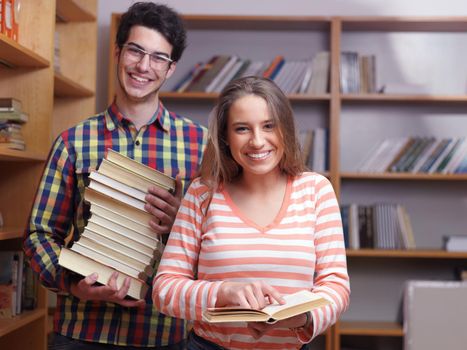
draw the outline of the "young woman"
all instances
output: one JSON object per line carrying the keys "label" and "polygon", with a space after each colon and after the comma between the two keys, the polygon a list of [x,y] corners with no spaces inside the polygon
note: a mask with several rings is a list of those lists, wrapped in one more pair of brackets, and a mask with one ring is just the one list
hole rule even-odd
{"label": "young woman", "polygon": [[[334,323],[348,305],[350,291],[340,213],[332,186],[326,178],[318,174],[305,171],[296,135],[292,110],[287,98],[273,82],[265,78],[247,77],[230,83],[221,94],[211,117],[209,128],[210,136],[201,167],[201,177],[194,180],[183,200],[162,258],[154,284],[153,301],[163,314],[195,321],[188,343],[188,349],[305,349],[307,343]],[[210,324],[202,321],[202,311],[209,307],[234,306],[261,308],[272,302],[283,303],[282,296],[304,289],[311,290],[330,300],[330,305],[271,324],[263,323],[230,323]]]}

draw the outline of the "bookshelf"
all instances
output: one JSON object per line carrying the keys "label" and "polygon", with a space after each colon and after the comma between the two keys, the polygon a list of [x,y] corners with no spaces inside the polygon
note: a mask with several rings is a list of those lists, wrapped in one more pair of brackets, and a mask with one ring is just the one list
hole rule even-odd
{"label": "bookshelf", "polygon": [[[97,34],[96,14],[97,8],[97,0],[22,0],[19,18],[19,42],[13,41],[0,33],[0,97],[14,97],[21,100],[23,109],[29,116],[29,121],[23,126],[23,133],[26,143],[27,151],[0,150],[0,210],[3,215],[5,227],[0,228],[0,250],[21,250],[25,226],[36,190],[55,132],[78,120],[93,114],[95,107],[95,77]],[[26,311],[11,319],[0,320],[0,349],[46,349],[47,321],[47,291],[40,287],[37,295],[38,307],[31,311]],[[54,74],[53,63],[54,33],[56,26],[68,39],[63,48],[62,74]],[[56,10],[66,22],[56,23]]]}
{"label": "bookshelf", "polygon": [[[283,54],[288,58],[305,57],[306,53],[290,46],[288,34],[295,33],[295,45],[300,47],[303,36],[309,39],[308,54],[312,55],[321,50],[329,50],[331,54],[330,93],[319,96],[289,95],[290,100],[298,117],[299,127],[316,124],[316,118],[330,129],[329,152],[330,167],[328,175],[341,201],[351,200],[354,193],[362,189],[364,199],[374,201],[381,200],[380,193],[391,190],[391,186],[403,186],[402,192],[406,189],[419,188],[419,192],[427,188],[437,188],[451,192],[454,197],[457,191],[465,189],[467,174],[360,173],[345,167],[346,152],[353,140],[343,138],[346,114],[350,110],[407,109],[412,124],[417,118],[417,108],[430,108],[442,111],[463,110],[467,104],[467,94],[462,91],[408,94],[341,94],[340,89],[340,51],[349,48],[348,35],[363,37],[368,34],[405,33],[461,34],[467,32],[467,17],[314,17],[184,15],[189,34],[188,39],[190,44],[177,68],[172,80],[178,80],[195,62],[206,60],[216,53],[237,53],[241,56],[263,59],[267,56],[270,60],[277,54]],[[352,275],[358,269],[365,269],[365,264],[383,266],[396,265],[402,267],[416,265],[415,271],[409,278],[428,278],[430,268],[435,264],[442,265],[441,270],[449,269],[467,258],[467,253],[446,252],[437,247],[424,247],[417,240],[423,237],[423,231],[416,237],[419,250],[380,250],[370,249],[348,250],[349,271]],[[353,320],[344,318],[326,335],[325,348],[337,350],[346,345],[346,341],[353,338],[373,340],[377,338],[390,339],[394,348],[400,348],[404,334],[401,324],[391,319],[383,320]],[[178,112],[189,117],[200,115],[200,121],[206,123],[208,113],[213,105],[216,94],[199,92],[181,93],[162,91],[160,96],[166,105]],[[108,101],[113,99],[115,89],[113,43],[120,14],[112,14],[110,38]],[[243,53],[241,45],[256,48],[256,53]],[[453,219],[441,210],[438,216],[448,222]],[[371,293],[355,290],[356,294],[360,293],[362,298],[368,298]],[[227,42],[237,51],[229,52],[222,40]],[[270,41],[266,32],[276,36],[276,42]],[[392,193],[388,200],[395,199]],[[393,299],[398,299],[399,295],[393,295]],[[393,305],[396,310],[401,305]]]}

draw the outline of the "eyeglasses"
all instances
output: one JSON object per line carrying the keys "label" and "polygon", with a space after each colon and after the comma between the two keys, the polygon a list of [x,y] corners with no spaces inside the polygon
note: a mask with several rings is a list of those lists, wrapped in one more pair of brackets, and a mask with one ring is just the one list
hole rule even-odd
{"label": "eyeglasses", "polygon": [[150,53],[143,49],[137,46],[130,44],[123,45],[124,51],[124,58],[129,61],[134,62],[139,62],[147,55],[149,55],[151,68],[158,70],[167,70],[170,64],[175,61],[163,54],[153,52],[155,53]]}

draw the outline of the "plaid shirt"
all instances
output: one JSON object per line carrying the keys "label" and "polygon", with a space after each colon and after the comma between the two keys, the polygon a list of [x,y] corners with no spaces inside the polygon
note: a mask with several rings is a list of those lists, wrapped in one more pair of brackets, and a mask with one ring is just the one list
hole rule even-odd
{"label": "plaid shirt", "polygon": [[119,345],[148,346],[164,346],[180,342],[185,336],[185,321],[160,314],[154,307],[151,299],[152,289],[147,293],[145,308],[127,308],[116,304],[91,301],[83,302],[68,293],[71,274],[58,265],[58,256],[67,236],[72,233],[71,241],[78,240],[89,216],[89,207],[83,203],[83,195],[90,171],[97,168],[105,155],[106,149],[111,148],[167,174],[181,177],[185,191],[189,180],[196,176],[206,141],[206,128],[170,112],[160,103],[158,111],[150,122],[138,131],[118,110],[116,105],[112,104],[104,113],[92,117],[61,134],[56,141],[51,151],[31,214],[27,236],[24,243],[25,251],[31,262],[32,268],[39,274],[41,283],[46,287],[58,293],[56,313],[54,319],[54,331],[66,336],[87,341]]}

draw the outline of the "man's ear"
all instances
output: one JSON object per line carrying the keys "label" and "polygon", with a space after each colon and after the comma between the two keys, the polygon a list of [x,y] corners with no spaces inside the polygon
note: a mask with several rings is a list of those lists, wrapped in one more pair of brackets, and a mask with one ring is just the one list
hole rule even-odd
{"label": "man's ear", "polygon": [[176,67],[176,63],[178,62],[172,62],[168,70],[166,75],[166,79],[170,78],[175,71]]}

